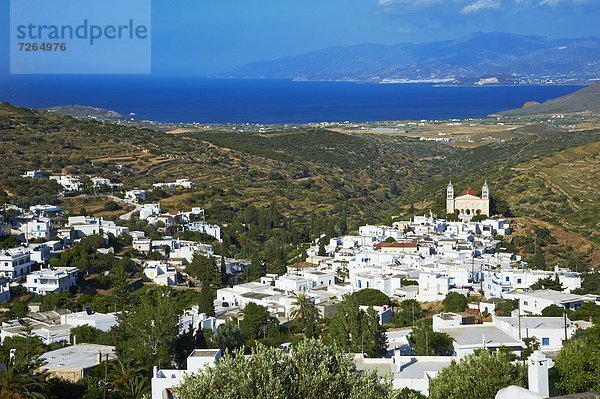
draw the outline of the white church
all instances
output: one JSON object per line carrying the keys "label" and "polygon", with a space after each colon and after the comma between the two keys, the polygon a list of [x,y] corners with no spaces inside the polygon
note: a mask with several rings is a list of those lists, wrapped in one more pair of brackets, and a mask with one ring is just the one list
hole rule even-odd
{"label": "white church", "polygon": [[482,187],[481,196],[479,196],[477,190],[468,189],[463,191],[460,195],[455,197],[454,187],[450,181],[447,187],[447,214],[454,214],[463,220],[470,220],[473,216],[482,215],[490,216],[490,194],[489,187],[486,181]]}

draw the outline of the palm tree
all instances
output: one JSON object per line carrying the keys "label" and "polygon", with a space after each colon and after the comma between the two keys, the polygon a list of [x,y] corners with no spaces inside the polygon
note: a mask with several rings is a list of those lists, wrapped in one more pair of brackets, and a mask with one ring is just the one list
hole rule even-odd
{"label": "palm tree", "polygon": [[303,293],[296,296],[292,311],[291,312],[291,317],[300,321],[306,335],[306,336],[311,337],[315,335],[315,326],[319,316],[318,311],[314,303],[313,299],[307,296]]}
{"label": "palm tree", "polygon": [[146,372],[144,368],[135,366],[130,362],[125,362],[118,358],[117,362],[112,363],[109,377],[111,382],[123,398],[128,399],[138,399],[143,397],[148,392],[148,388]]}
{"label": "palm tree", "polygon": [[32,372],[30,367],[9,364],[6,371],[0,371],[0,398],[15,399],[47,399],[43,392],[45,377],[45,373],[37,374]]}

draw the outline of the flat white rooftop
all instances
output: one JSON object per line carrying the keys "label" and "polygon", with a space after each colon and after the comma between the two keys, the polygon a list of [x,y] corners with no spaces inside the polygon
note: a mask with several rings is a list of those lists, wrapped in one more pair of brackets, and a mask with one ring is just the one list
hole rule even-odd
{"label": "flat white rooftop", "polygon": [[449,356],[422,356],[420,357],[412,357],[408,358],[404,357],[399,357],[399,364],[406,360],[408,362],[402,365],[400,372],[396,375],[401,378],[412,379],[425,378],[427,373],[438,372],[442,369],[450,365],[453,360],[457,359]]}
{"label": "flat white rooftop", "polygon": [[579,295],[566,293],[558,291],[550,290],[537,290],[539,291],[528,292],[523,294],[523,296],[531,297],[541,299],[545,299],[560,302],[567,302],[578,301],[583,300],[583,297]]}
{"label": "flat white rooftop", "polygon": [[465,326],[442,328],[438,330],[451,336],[459,346],[477,346],[485,344],[487,346],[492,346],[494,347],[503,345],[508,346],[523,346],[522,342],[514,338],[497,327],[492,325],[465,325]]}
{"label": "flat white rooftop", "polygon": [[103,361],[108,353],[109,360],[116,360],[115,349],[113,346],[98,345],[92,344],[81,344],[70,346],[47,352],[39,357],[46,363],[43,368],[56,368],[79,369],[84,369],[92,367],[98,364],[98,351],[102,354]]}
{"label": "flat white rooftop", "polygon": [[[520,325],[522,329],[559,329],[564,328],[564,321],[563,317],[521,317]],[[510,324],[514,327],[518,328],[519,324],[519,317],[498,317],[498,321],[505,322]],[[569,327],[572,323],[568,318],[566,321]]]}

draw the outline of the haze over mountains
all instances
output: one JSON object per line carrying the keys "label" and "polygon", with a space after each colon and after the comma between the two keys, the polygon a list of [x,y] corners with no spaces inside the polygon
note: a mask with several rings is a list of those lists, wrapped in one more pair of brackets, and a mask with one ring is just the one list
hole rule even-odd
{"label": "haze over mountains", "polygon": [[576,39],[554,39],[536,36],[524,36],[499,32],[485,33],[479,32],[460,39],[416,44],[406,43],[393,45],[365,44],[346,47],[332,47],[296,56],[248,64],[220,76],[234,78],[270,78],[317,81],[324,80],[370,82],[427,81],[442,81],[454,84],[541,84],[564,83],[589,83],[600,77],[600,39],[596,37]]}

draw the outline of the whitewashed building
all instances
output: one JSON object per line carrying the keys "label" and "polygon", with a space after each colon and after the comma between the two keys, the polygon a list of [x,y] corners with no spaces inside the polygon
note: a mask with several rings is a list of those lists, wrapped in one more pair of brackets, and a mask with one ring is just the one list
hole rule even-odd
{"label": "whitewashed building", "polygon": [[135,203],[145,201],[146,197],[146,190],[135,189],[133,190],[129,190],[125,192],[125,199]]}
{"label": "whitewashed building", "polygon": [[21,225],[20,230],[24,235],[27,240],[38,239],[49,240],[51,233],[50,220],[46,218],[38,218],[36,219],[32,219]]}
{"label": "whitewashed building", "polygon": [[11,297],[10,292],[10,283],[7,279],[3,278],[0,278],[0,304],[10,301]]}
{"label": "whitewashed building", "polygon": [[537,314],[537,315],[541,314],[542,310],[551,305],[555,305],[570,310],[575,310],[582,306],[584,302],[583,296],[574,294],[570,294],[558,291],[548,290],[538,290],[540,291],[535,291],[516,294],[514,296],[519,299],[520,309],[522,313]]}
{"label": "whitewashed building", "polygon": [[151,399],[161,399],[173,397],[173,389],[181,384],[186,376],[197,373],[206,367],[214,365],[222,356],[221,350],[217,349],[196,349],[191,353],[187,359],[187,366],[185,370],[159,369],[156,365],[153,369],[153,373],[151,381]]}
{"label": "whitewashed building", "polygon": [[85,311],[66,314],[61,315],[61,324],[73,327],[83,326],[86,325],[100,330],[106,332],[118,323],[118,318],[116,313],[108,313],[106,314],[97,312]]}
{"label": "whitewashed building", "polygon": [[139,214],[139,218],[143,220],[145,220],[152,216],[161,214],[162,210],[159,203],[155,203],[157,204],[146,204],[140,209]]}
{"label": "whitewashed building", "polygon": [[176,268],[168,264],[161,261],[150,261],[146,263],[144,271],[145,276],[152,280],[155,284],[163,286],[175,286],[178,282],[178,274]]}
{"label": "whitewashed building", "polygon": [[30,273],[34,263],[31,259],[30,249],[18,247],[6,250],[0,252],[0,275],[13,280],[21,280],[25,279],[25,276]]}
{"label": "whitewashed building", "polygon": [[50,179],[56,181],[67,191],[81,191],[83,188],[83,183],[76,177],[68,175],[62,175],[58,176],[50,176]]}
{"label": "whitewashed building", "polygon": [[72,228],[75,238],[79,238],[91,235],[113,234],[116,237],[129,232],[129,228],[127,227],[117,225],[111,221],[107,221],[102,218],[97,218],[82,216],[74,216],[68,218],[67,228]]}
{"label": "whitewashed building", "polygon": [[54,268],[50,267],[50,268],[28,273],[26,283],[22,285],[29,291],[41,295],[45,295],[50,293],[67,291],[76,286],[77,283],[78,271],[76,267],[64,267]]}

